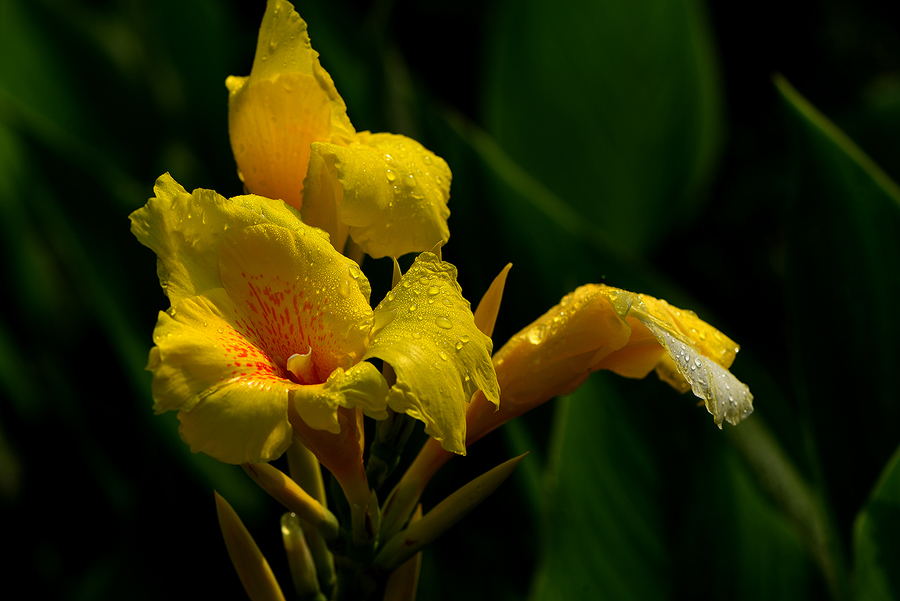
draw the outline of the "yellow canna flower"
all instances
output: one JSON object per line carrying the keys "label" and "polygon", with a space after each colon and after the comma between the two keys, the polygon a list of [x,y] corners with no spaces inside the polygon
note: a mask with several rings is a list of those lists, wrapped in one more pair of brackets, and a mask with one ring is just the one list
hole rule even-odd
{"label": "yellow canna flower", "polygon": [[302,212],[304,222],[328,232],[336,249],[343,250],[348,235],[366,252],[375,258],[424,251],[450,239],[447,224],[451,172],[444,161],[410,138],[388,133],[356,132],[346,115],[346,106],[310,44],[306,24],[285,0],[269,0],[259,36],[256,54],[250,77],[228,77],[230,139],[241,179],[251,193],[281,199]]}
{"label": "yellow canna flower", "polygon": [[[510,339],[492,358],[502,394],[499,409],[478,391],[467,408],[466,446],[470,445],[506,422],[557,396],[574,392],[594,370],[607,369],[625,377],[642,378],[655,369],[660,378],[682,392],[691,389],[704,403],[720,429],[723,421],[736,425],[753,411],[752,396],[747,386],[736,379],[728,370],[739,349],[733,341],[689,311],[680,310],[659,299],[599,284],[590,284],[578,288],[546,313]],[[384,504],[382,531],[388,537],[398,533],[416,505],[426,485],[451,454],[429,439]],[[476,321],[487,334],[492,331],[509,265],[495,280],[476,311]]]}
{"label": "yellow canna flower", "polygon": [[590,284],[578,288],[540,318],[522,330],[497,352],[493,359],[502,392],[500,412],[476,397],[469,409],[468,443],[508,420],[556,396],[574,392],[594,370],[606,369],[629,378],[643,378],[654,369],[660,378],[681,392],[692,390],[703,402],[720,429],[724,420],[735,426],[753,411],[752,396],[747,386],[736,379],[728,370],[739,349],[736,343],[689,311],[678,309],[659,299],[599,284]]}
{"label": "yellow canna flower", "polygon": [[[280,201],[249,195],[227,199],[210,190],[187,192],[167,174],[157,180],[154,198],[131,216],[133,234],[158,255],[158,275],[172,307],[158,316],[148,367],[153,373],[152,388],[156,412],[178,411],[181,435],[192,448],[232,464],[273,460],[287,450],[294,432],[291,417],[295,415],[307,429],[342,434],[343,411],[357,408],[376,420],[386,417],[388,407],[425,421],[427,431],[453,452],[465,452],[465,404],[479,388],[496,404],[499,394],[490,358],[492,341],[477,330],[472,313],[457,284],[455,268],[430,253],[421,254],[393,292],[373,311],[369,304],[370,285],[356,263],[335,251],[322,231],[304,224],[295,210]],[[397,381],[390,387],[369,357],[383,358],[396,371]],[[465,338],[465,353],[454,347]]]}

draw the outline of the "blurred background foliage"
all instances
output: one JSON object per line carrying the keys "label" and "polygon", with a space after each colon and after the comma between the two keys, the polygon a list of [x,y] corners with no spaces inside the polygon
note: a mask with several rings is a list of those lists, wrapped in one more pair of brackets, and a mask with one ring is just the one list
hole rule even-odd
{"label": "blurred background foliage", "polygon": [[[451,238],[444,257],[458,265],[464,293],[475,302],[505,263],[514,262],[494,340],[499,345],[580,283],[600,282],[661,297],[698,313],[743,345],[733,371],[755,393],[757,412],[740,427],[718,432],[706,412],[655,379],[628,381],[596,373],[578,393],[547,404],[481,442],[442,471],[425,494],[426,507],[513,453],[532,451],[509,483],[425,553],[419,599],[900,599],[900,468],[896,468],[900,401],[894,381],[900,358],[900,324],[895,313],[900,286],[900,34],[900,5],[873,1],[765,2],[752,6],[679,0],[620,2],[569,0],[339,1],[296,4],[357,128],[410,134],[448,160],[453,172]],[[264,2],[145,0],[0,0],[0,216],[3,288],[0,334],[0,501],[6,586],[26,584],[29,598],[102,599],[242,598],[215,521],[213,487],[235,506],[285,584],[289,579],[280,547],[276,504],[256,490],[241,470],[191,453],[178,437],[175,415],[153,416],[144,364],[157,311],[168,306],[155,278],[155,258],[129,234],[127,216],[149,198],[155,178],[167,170],[188,189],[207,186],[229,196],[242,192],[228,143],[225,77],[250,71]],[[378,301],[391,271],[386,261],[366,263]]]}

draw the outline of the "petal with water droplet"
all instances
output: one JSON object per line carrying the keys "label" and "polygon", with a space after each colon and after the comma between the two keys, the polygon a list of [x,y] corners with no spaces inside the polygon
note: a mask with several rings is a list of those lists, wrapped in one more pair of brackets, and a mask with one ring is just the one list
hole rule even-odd
{"label": "petal with water droplet", "polygon": [[[358,141],[348,146],[314,142],[302,212],[305,222],[325,229],[334,236],[338,231],[337,221],[349,226],[349,235],[365,252],[376,258],[431,250],[437,243],[449,240],[447,221],[450,213],[447,207],[451,175],[446,163],[415,141],[403,136],[385,133],[359,132]],[[335,192],[331,183],[336,176],[341,189]],[[337,205],[337,220],[331,218],[332,207]],[[431,163],[423,161],[429,156]]]}
{"label": "petal with water droplet", "polygon": [[[211,190],[199,189],[189,193],[167,173],[159,177],[154,187],[155,196],[143,207],[130,215],[132,232],[140,242],[155,252],[159,258],[158,273],[162,285],[171,302],[175,304],[184,298],[200,294],[209,289],[222,287],[217,253],[225,232],[249,226],[268,223],[292,229],[305,227],[295,211],[280,201],[253,195],[238,196],[228,199]],[[196,214],[203,214],[203,219],[188,218]]]}
{"label": "petal with water droplet", "polygon": [[338,93],[330,76],[320,65],[318,54],[311,46],[306,23],[298,15],[291,4],[282,0],[270,0],[263,18],[253,65],[249,77],[230,77],[225,81],[229,92],[229,133],[240,175],[250,192],[284,200],[297,208],[301,207],[303,183],[309,157],[309,144],[314,141],[348,143],[355,138],[355,131],[346,114],[346,105]]}
{"label": "petal with water droplet", "polygon": [[[420,255],[388,297],[376,309],[376,322],[380,313],[391,313],[392,319],[383,320],[384,326],[372,332],[373,341],[364,358],[377,357],[390,364],[398,378],[388,394],[388,404],[395,411],[406,413],[424,422],[426,432],[440,441],[445,449],[461,454],[465,453],[465,405],[477,390],[482,390],[487,398],[496,405],[499,399],[499,389],[491,361],[492,341],[477,328],[468,302],[463,297],[456,279],[456,268],[427,252]],[[451,307],[438,303],[419,303],[420,295],[431,286],[439,286],[442,294],[453,299]],[[465,338],[468,342],[457,350],[457,343]],[[424,275],[429,279],[424,283],[420,280]],[[408,311],[413,304],[417,307],[415,311]]]}

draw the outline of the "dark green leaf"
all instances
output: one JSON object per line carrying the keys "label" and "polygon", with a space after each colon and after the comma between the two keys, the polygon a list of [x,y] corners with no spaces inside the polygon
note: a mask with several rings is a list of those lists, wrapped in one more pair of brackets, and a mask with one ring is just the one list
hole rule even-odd
{"label": "dark green leaf", "polygon": [[857,600],[892,600],[900,598],[900,506],[900,448],[898,448],[884,470],[865,507],[858,517],[855,526],[855,577],[854,582]]}

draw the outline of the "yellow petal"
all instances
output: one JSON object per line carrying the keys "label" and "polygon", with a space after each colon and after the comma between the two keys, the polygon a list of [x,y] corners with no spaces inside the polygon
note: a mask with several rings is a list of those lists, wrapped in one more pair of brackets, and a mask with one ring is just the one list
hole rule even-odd
{"label": "yellow petal", "polygon": [[611,353],[625,346],[631,335],[631,329],[624,318],[629,307],[618,298],[605,294],[603,287],[583,286],[563,298],[561,302],[516,335],[495,354],[494,360],[502,393],[501,411],[514,411],[513,406],[519,407],[518,414],[559,394],[566,394],[577,388],[597,365]]}
{"label": "yellow petal", "polygon": [[388,390],[387,382],[375,366],[367,362],[362,362],[345,371],[339,368],[332,372],[325,383],[301,387],[292,391],[292,401],[298,414],[305,423],[315,430],[325,430],[335,434],[340,433],[340,425],[338,417],[338,408],[362,407],[365,414],[376,419],[383,419],[387,418],[386,401]]}
{"label": "yellow petal", "polygon": [[346,105],[336,90],[330,76],[320,65],[317,52],[311,47],[306,25],[289,2],[270,0],[261,26],[254,63],[249,77],[229,77],[226,82],[229,92],[229,128],[231,143],[241,178],[250,192],[284,200],[296,208],[301,207],[303,182],[307,169],[310,143],[316,141],[348,143],[355,138],[355,131],[346,115]]}
{"label": "yellow petal", "polygon": [[395,411],[406,413],[425,423],[425,432],[440,440],[445,449],[461,454],[465,454],[465,406],[477,390],[482,390],[487,398],[496,405],[499,398],[498,384],[490,359],[493,343],[475,325],[469,302],[463,298],[456,280],[456,268],[427,252],[421,254],[395,287],[376,309],[372,343],[364,358],[378,357],[392,366],[397,378],[388,395],[388,404]]}
{"label": "yellow petal", "polygon": [[[415,141],[395,134],[360,132],[358,141],[348,146],[314,143],[311,152],[319,157],[311,160],[307,183],[308,193],[304,199],[303,216],[305,221],[336,235],[338,223],[349,226],[349,235],[366,253],[376,258],[426,251],[449,239],[447,220],[450,213],[447,207],[451,177],[447,163]],[[335,176],[341,186],[337,189],[332,182]],[[332,206],[337,206],[335,219]]]}
{"label": "yellow petal", "polygon": [[153,250],[158,255],[158,273],[162,287],[173,305],[186,297],[198,295],[209,289],[221,287],[217,254],[225,230],[265,223],[270,223],[294,229],[302,226],[299,215],[281,201],[250,195],[227,199],[212,190],[198,189],[189,194],[167,172],[158,179],[154,188],[155,196],[143,207],[130,215],[132,231],[141,243]]}
{"label": "yellow petal", "polygon": [[337,253],[318,231],[301,223],[295,230],[269,225],[261,225],[230,232],[218,250],[223,285],[249,322],[262,345],[277,364],[288,368],[288,361],[293,355],[310,353],[311,364],[307,375],[298,379],[304,384],[321,384],[337,368],[348,368],[359,361],[364,351],[371,324],[372,311],[368,302],[370,291],[368,282],[355,262]]}
{"label": "yellow petal", "polygon": [[148,367],[153,373],[152,388],[156,411],[179,410],[181,435],[194,452],[203,452],[223,462],[235,464],[273,460],[281,455],[291,443],[292,432],[288,417],[288,390],[298,386],[284,376],[284,371],[260,349],[260,341],[254,337],[245,320],[237,316],[238,308],[222,288],[207,291],[205,295],[183,300],[161,315],[153,334],[155,344]]}
{"label": "yellow petal", "polygon": [[725,421],[735,424],[752,412],[752,394],[727,369],[738,350],[735,343],[691,312],[676,308],[661,300],[602,285],[585,285],[563,298],[559,304],[514,337],[495,354],[494,361],[503,396],[500,411],[493,415],[482,408],[470,418],[470,427],[484,432],[554,396],[574,391],[593,370],[606,369],[627,377],[642,378],[655,368],[660,378],[682,392],[690,389],[705,402],[717,425]]}

